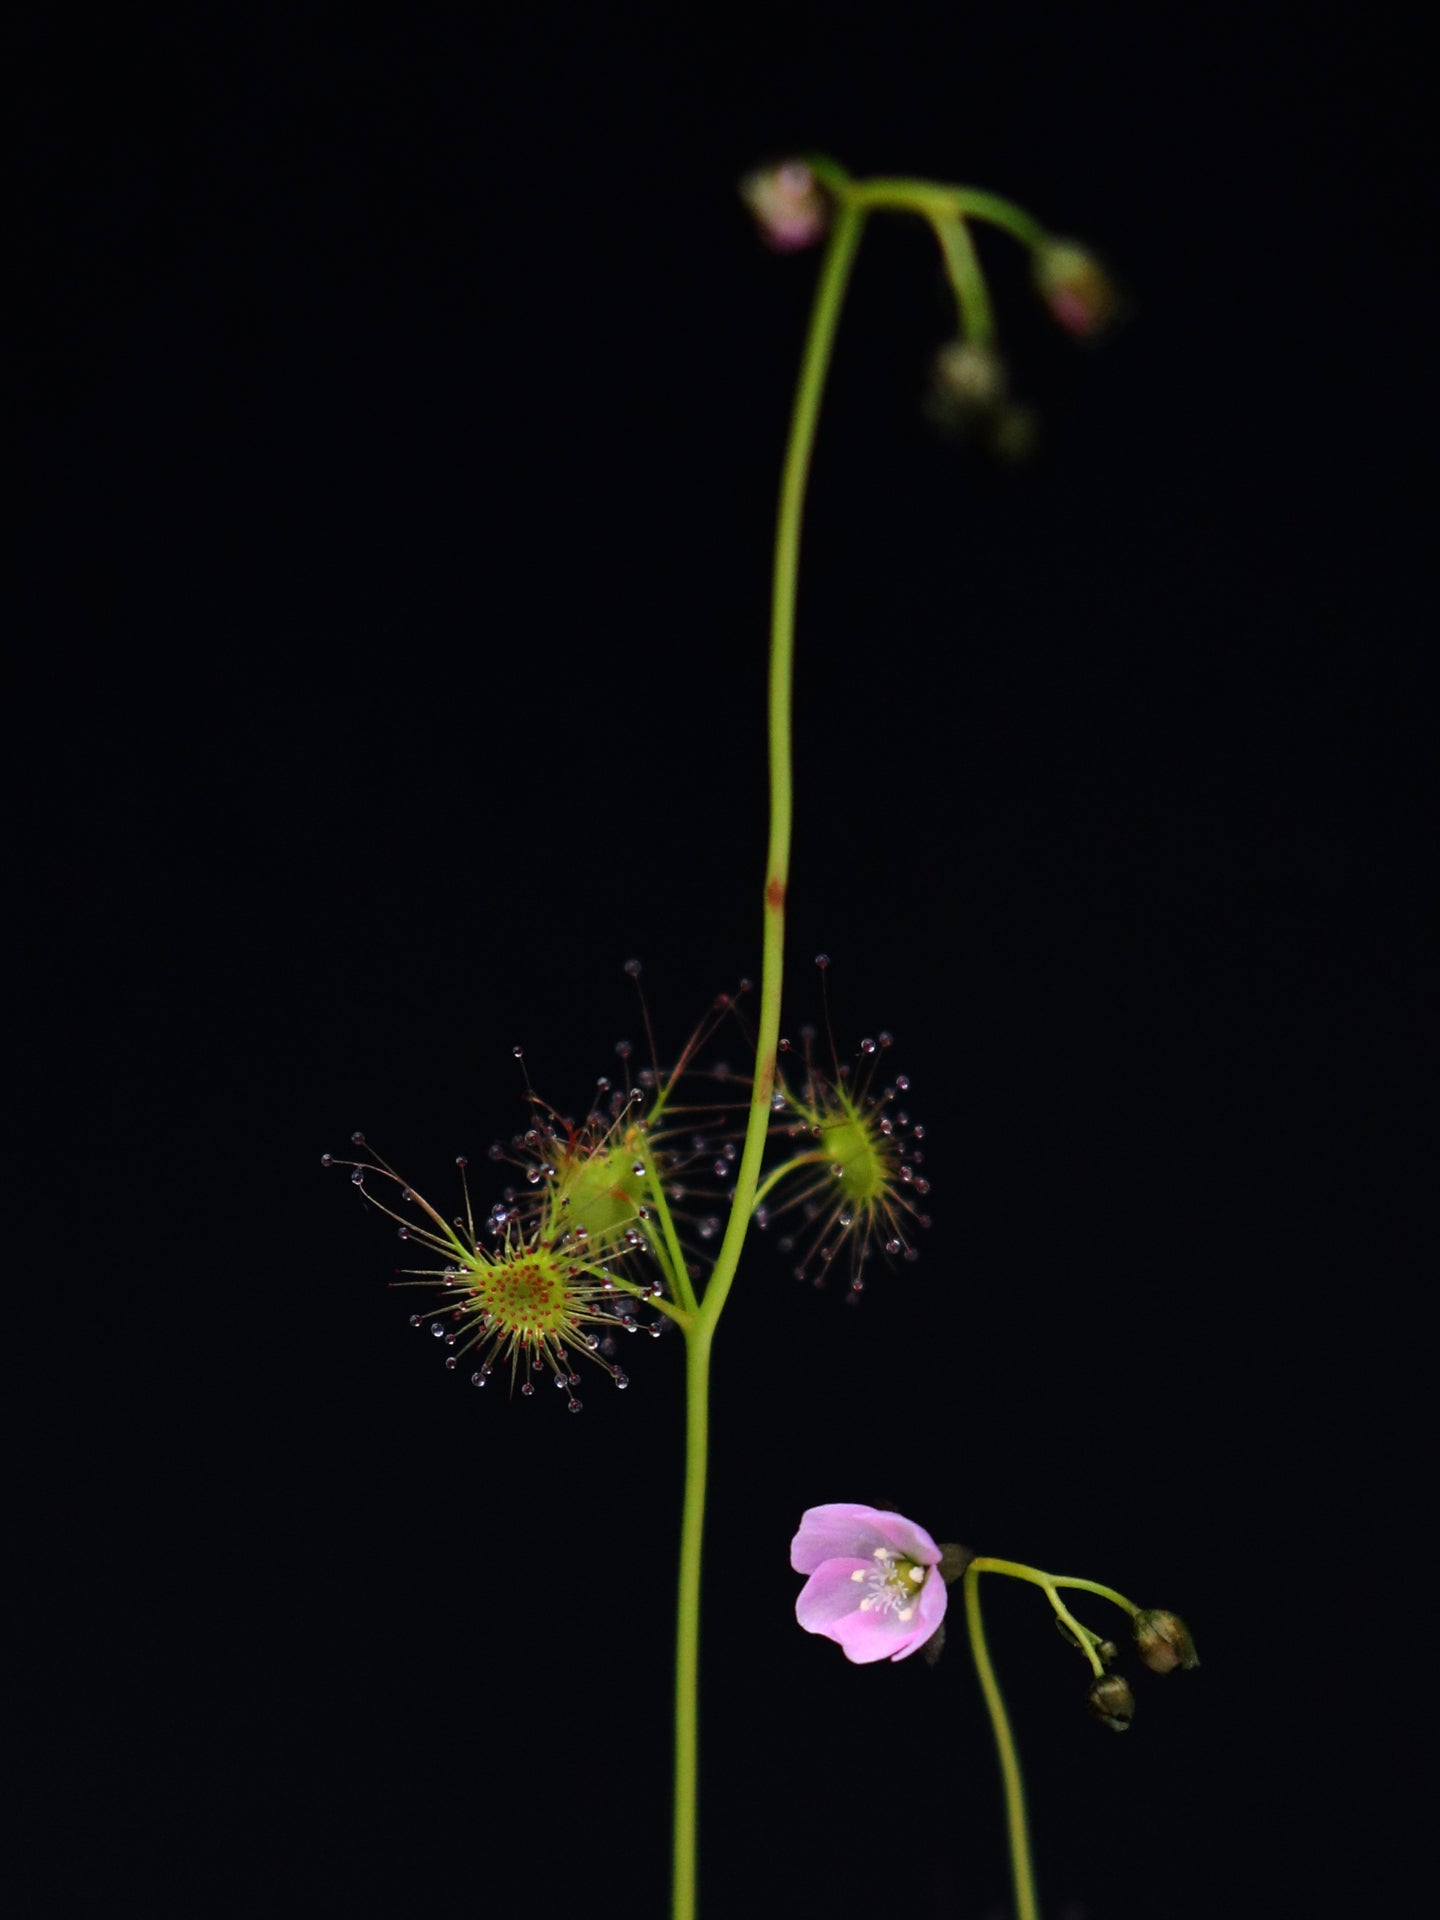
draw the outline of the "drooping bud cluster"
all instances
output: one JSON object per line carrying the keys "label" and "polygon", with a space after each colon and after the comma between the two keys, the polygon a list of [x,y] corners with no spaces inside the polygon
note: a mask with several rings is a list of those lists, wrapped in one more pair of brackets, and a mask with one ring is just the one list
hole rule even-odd
{"label": "drooping bud cluster", "polygon": [[[1136,1702],[1132,1686],[1121,1674],[1111,1671],[1121,1654],[1115,1641],[1097,1635],[1057,1607],[1057,1624],[1066,1640],[1086,1654],[1095,1672],[1086,1700],[1091,1711],[1102,1724],[1117,1732],[1127,1729],[1133,1720]],[[1192,1636],[1179,1616],[1166,1610],[1137,1608],[1132,1615],[1133,1640],[1141,1662],[1153,1672],[1165,1674],[1179,1669],[1191,1669],[1199,1665]],[[1059,1596],[1052,1592],[1052,1605]]]}
{"label": "drooping bud cluster", "polygon": [[1056,323],[1075,339],[1094,340],[1120,318],[1121,298],[1097,257],[1080,243],[1053,235],[1023,209],[993,194],[917,180],[856,181],[832,161],[792,159],[747,175],[739,188],[767,246],[782,253],[814,245],[844,212],[867,219],[892,211],[923,218],[933,230],[955,302],[955,335],[935,355],[925,410],[938,429],[1008,461],[1023,458],[1033,446],[1037,426],[1031,409],[1011,396],[1008,372],[996,346],[996,326],[989,286],[975,243],[974,230],[982,224],[999,228],[1029,251],[1032,282]]}

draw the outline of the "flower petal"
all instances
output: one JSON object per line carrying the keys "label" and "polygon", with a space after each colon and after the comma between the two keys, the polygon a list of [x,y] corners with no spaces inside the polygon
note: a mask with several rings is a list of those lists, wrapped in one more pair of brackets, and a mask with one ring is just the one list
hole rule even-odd
{"label": "flower petal", "polygon": [[929,1566],[938,1566],[942,1551],[926,1530],[904,1516],[891,1512],[877,1513],[874,1523],[885,1545],[912,1562]]}
{"label": "flower petal", "polygon": [[835,1503],[810,1509],[804,1514],[791,1548],[791,1564],[796,1572],[811,1574],[826,1560],[845,1558],[871,1559],[877,1547],[885,1547],[918,1564],[937,1565],[941,1557],[939,1547],[925,1530],[899,1514],[853,1503]]}
{"label": "flower petal", "polygon": [[868,1577],[873,1570],[873,1561],[853,1558],[838,1558],[823,1562],[811,1575],[796,1601],[796,1617],[803,1629],[833,1637],[832,1628],[837,1621],[849,1614],[856,1613],[867,1588],[852,1577],[856,1572]]}
{"label": "flower petal", "polygon": [[918,1610],[910,1622],[902,1623],[894,1612],[876,1610],[862,1613],[857,1610],[827,1629],[827,1636],[841,1646],[848,1660],[856,1664],[869,1664],[885,1659],[897,1660],[916,1650],[929,1635],[919,1623]]}

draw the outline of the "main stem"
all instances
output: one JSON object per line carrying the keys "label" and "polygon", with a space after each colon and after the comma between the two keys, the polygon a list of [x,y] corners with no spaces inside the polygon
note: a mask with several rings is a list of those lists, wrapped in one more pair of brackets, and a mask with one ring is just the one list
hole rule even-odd
{"label": "main stem", "polygon": [[775,542],[768,700],[770,826],[763,899],[763,947],[755,1073],[745,1139],[726,1233],[699,1311],[684,1326],[687,1348],[686,1462],[677,1607],[672,1920],[695,1920],[698,1802],[698,1673],[701,1566],[707,1467],[710,1358],[714,1329],[730,1291],[754,1207],[768,1130],[778,1047],[793,806],[792,725],[795,614],[803,507],[823,392],[840,313],[866,215],[845,192],[839,191],[801,362],[780,488]]}
{"label": "main stem", "polygon": [[673,1913],[676,1920],[693,1920],[696,1909],[698,1794],[698,1684],[701,1564],[708,1453],[709,1368],[713,1327],[694,1323],[686,1331],[686,1466],[681,1531],[676,1643]]}
{"label": "main stem", "polygon": [[991,1722],[999,1758],[1006,1805],[1007,1828],[1017,1920],[1039,1920],[1029,1840],[1023,1783],[1013,1734],[985,1640],[979,1596],[980,1563],[973,1559],[962,1576],[967,1624],[972,1655]]}

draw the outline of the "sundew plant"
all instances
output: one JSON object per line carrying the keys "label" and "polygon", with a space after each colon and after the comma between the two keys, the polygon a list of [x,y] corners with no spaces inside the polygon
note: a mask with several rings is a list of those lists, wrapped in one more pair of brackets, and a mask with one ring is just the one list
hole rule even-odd
{"label": "sundew plant", "polygon": [[[889,1263],[916,1258],[929,1220],[923,1127],[910,1115],[907,1079],[890,1068],[890,1036],[878,1031],[846,1059],[833,1043],[781,1038],[792,826],[792,689],[799,560],[808,475],[834,338],[861,241],[870,219],[898,215],[929,225],[954,299],[955,335],[936,352],[930,408],[936,423],[1003,459],[1026,451],[1030,417],[1011,397],[975,231],[989,227],[1028,253],[1035,289],[1060,327],[1080,338],[1102,332],[1116,304],[1107,275],[1086,248],[1053,235],[1019,207],[988,192],[903,178],[854,179],[834,161],[813,156],[757,171],[741,187],[765,243],[778,252],[823,249],[782,465],[775,539],[767,702],[770,819],[761,895],[761,974],[737,1011],[754,1043],[748,1075],[707,1073],[706,1045],[735,1002],[724,995],[672,1066],[652,1062],[598,1083],[590,1111],[577,1122],[529,1094],[529,1125],[491,1155],[492,1186],[478,1192],[475,1172],[460,1161],[461,1213],[444,1212],[355,1135],[351,1156],[327,1156],[395,1226],[407,1250],[398,1279],[449,1368],[496,1397],[546,1395],[579,1414],[589,1379],[626,1388],[621,1336],[678,1329],[685,1358],[686,1429],[674,1647],[673,1920],[697,1913],[698,1689],[712,1342],[757,1224],[801,1277],[837,1280],[854,1294]],[[776,1556],[772,1604],[795,1607],[799,1627],[835,1641],[854,1664],[941,1654],[950,1587],[959,1585],[967,1639],[998,1750],[1017,1920],[1036,1920],[1037,1906],[1020,1763],[982,1625],[979,1577],[998,1574],[1039,1588],[1091,1675],[1088,1703],[1101,1726],[1124,1731],[1135,1711],[1126,1658],[1160,1674],[1197,1665],[1193,1638],[1176,1613],[1138,1605],[1107,1585],[946,1544],[901,1513],[842,1499],[798,1513],[790,1566],[806,1579],[797,1601]],[[1125,1631],[1114,1638],[1071,1609],[1114,1608]]]}

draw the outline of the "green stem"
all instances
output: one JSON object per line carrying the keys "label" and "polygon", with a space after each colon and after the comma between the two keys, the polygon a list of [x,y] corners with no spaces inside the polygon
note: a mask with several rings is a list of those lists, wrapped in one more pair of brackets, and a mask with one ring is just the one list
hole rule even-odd
{"label": "green stem", "polygon": [[1052,1584],[1057,1587],[1088,1592],[1108,1600],[1134,1617],[1140,1610],[1139,1606],[1108,1586],[1080,1578],[1052,1576]]}
{"label": "green stem", "polygon": [[816,179],[828,190],[863,211],[889,210],[915,213],[931,219],[976,218],[1002,229],[1027,248],[1038,248],[1051,239],[1048,230],[1022,208],[1006,198],[984,190],[954,186],[908,177],[878,177],[856,182],[838,163],[821,156],[811,156],[806,162]]}
{"label": "green stem", "polygon": [[981,1571],[996,1572],[1040,1586],[1048,1592],[1057,1588],[1085,1591],[1106,1599],[1133,1617],[1140,1611],[1137,1605],[1112,1588],[1083,1578],[1052,1575],[1022,1563],[986,1556],[971,1563],[978,1565]]}
{"label": "green stem", "polygon": [[775,543],[768,697],[770,825],[763,896],[763,950],[755,1072],[745,1137],[727,1229],[699,1310],[684,1328],[687,1344],[687,1435],[677,1614],[672,1920],[694,1920],[696,1901],[698,1759],[698,1668],[701,1560],[706,1483],[710,1356],[714,1329],[732,1286],[753,1212],[769,1125],[779,1039],[785,921],[793,810],[792,722],[795,615],[803,506],[823,391],[843,301],[866,216],[853,197],[842,191],[835,195],[834,216],[802,356],[781,481]]}
{"label": "green stem", "polygon": [[677,1606],[672,1920],[693,1920],[696,1910],[698,1799],[698,1691],[701,1564],[708,1452],[709,1371],[713,1326],[694,1322],[686,1331],[686,1461]]}
{"label": "green stem", "polygon": [[1006,1804],[1007,1828],[1017,1920],[1039,1920],[1028,1832],[1023,1782],[1014,1738],[985,1640],[980,1604],[978,1574],[993,1564],[976,1558],[969,1563],[963,1577],[966,1618],[972,1655],[990,1718],[999,1758]]}
{"label": "green stem", "polygon": [[660,1225],[663,1257],[656,1253],[662,1269],[670,1279],[683,1315],[692,1315],[699,1309],[681,1245],[664,1189],[658,1154],[648,1142],[645,1149],[646,1189],[652,1210]]}
{"label": "green stem", "polygon": [[753,1204],[758,1210],[773,1189],[804,1165],[832,1164],[830,1155],[818,1150],[797,1155],[775,1167],[760,1185],[755,1195]]}
{"label": "green stem", "polygon": [[947,273],[955,294],[961,333],[977,347],[989,347],[994,337],[995,327],[990,297],[968,229],[962,218],[932,218],[932,224],[945,261]]}
{"label": "green stem", "polygon": [[1139,1609],[1115,1590],[1084,1579],[1051,1575],[1023,1564],[991,1557],[980,1557],[971,1563],[982,1571],[999,1573],[1040,1586],[1045,1593],[1057,1617],[1070,1631],[1087,1658],[1097,1679],[1106,1671],[1097,1651],[1099,1638],[1075,1618],[1060,1597],[1058,1589],[1083,1590],[1107,1599],[1134,1616]]}

